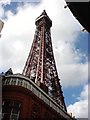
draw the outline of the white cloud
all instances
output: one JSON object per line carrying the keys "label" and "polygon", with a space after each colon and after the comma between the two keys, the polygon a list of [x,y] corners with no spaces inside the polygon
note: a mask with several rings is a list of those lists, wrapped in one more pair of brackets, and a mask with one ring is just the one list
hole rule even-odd
{"label": "white cloud", "polygon": [[0,0],[0,18],[2,18],[3,17],[5,12],[3,7],[8,4],[10,4],[11,0]]}
{"label": "white cloud", "polygon": [[10,4],[11,0],[0,0],[0,4],[1,4],[5,5]]}
{"label": "white cloud", "polygon": [[0,4],[0,16],[1,18],[4,14],[4,10],[2,6]]}
{"label": "white cloud", "polygon": [[11,11],[5,12],[5,14],[8,18],[5,22],[4,27],[2,31],[2,36],[0,40],[0,53],[1,57],[0,62],[0,68],[2,68],[0,71],[5,71],[11,67],[12,67],[13,70],[15,74],[17,72],[22,72],[22,70],[23,68],[29,52],[32,41],[33,41],[35,29],[35,19],[40,15],[44,8],[45,9],[46,9],[47,14],[48,14],[52,21],[52,26],[51,30],[52,40],[54,48],[55,58],[57,64],[59,75],[62,80],[63,86],[67,87],[68,86],[73,86],[82,84],[86,82],[87,78],[87,63],[81,64],[80,61],[83,56],[86,57],[78,50],[77,52],[74,46],[74,43],[75,41],[78,37],[80,31],[80,27],[81,27],[77,21],[75,19],[67,7],[67,9],[64,9],[64,5],[66,4],[64,0],[52,0],[46,1],[48,0],[43,0],[40,5],[34,6],[33,4],[33,6],[27,3],[26,5],[21,7],[20,6],[16,9],[18,9],[18,13],[14,15]]}
{"label": "white cloud", "polygon": [[[88,72],[89,73],[89,72],[90,60],[88,62]],[[90,74],[89,74],[88,74],[88,78],[88,79],[90,83]],[[90,59],[90,58],[89,57],[89,59]]]}
{"label": "white cloud", "polygon": [[88,118],[88,85],[85,85],[85,86],[79,97],[79,101],[74,103],[75,104],[72,104],[67,107],[69,113],[73,113],[71,114],[77,118]]}
{"label": "white cloud", "polygon": [[[88,117],[90,120],[90,83],[89,81],[88,90]],[[89,78],[89,80],[90,80],[90,79]]]}
{"label": "white cloud", "polygon": [[[75,48],[72,44],[66,43],[63,41],[63,42],[61,41],[58,45],[60,46],[54,50],[55,52],[55,54],[56,62],[59,74],[60,77],[63,85],[64,87],[71,86],[75,86],[83,84],[87,82],[88,78],[88,63],[86,62],[87,63],[82,63],[81,60],[84,59],[87,61],[86,59],[87,59],[86,55],[81,53],[79,50],[73,49]],[[61,57],[58,57],[59,56]]]}

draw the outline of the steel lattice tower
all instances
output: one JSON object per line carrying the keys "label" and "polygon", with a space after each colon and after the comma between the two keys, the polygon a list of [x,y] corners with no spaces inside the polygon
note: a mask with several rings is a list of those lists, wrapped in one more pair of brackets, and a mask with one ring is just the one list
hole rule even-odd
{"label": "steel lattice tower", "polygon": [[52,22],[48,16],[45,10],[44,10],[41,15],[37,18],[35,22],[36,28],[36,29],[33,42],[31,48],[30,52],[28,57],[24,68],[22,74],[28,77],[33,81],[34,81],[39,87],[41,83],[42,84],[46,86],[47,86],[48,90],[48,94],[61,106],[62,106],[65,111],[66,111],[66,108],[63,95],[62,93],[61,86],[59,80],[57,71],[54,57],[53,52],[51,37],[51,34],[50,29],[52,25]]}

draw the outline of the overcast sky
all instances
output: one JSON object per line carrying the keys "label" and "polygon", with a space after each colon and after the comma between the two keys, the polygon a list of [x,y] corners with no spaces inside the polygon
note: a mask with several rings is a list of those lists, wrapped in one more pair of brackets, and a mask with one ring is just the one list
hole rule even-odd
{"label": "overcast sky", "polygon": [[68,112],[72,112],[73,116],[81,118],[82,117],[87,118],[88,116],[88,63],[88,35],[87,31],[83,32],[81,31],[82,27],[72,14],[68,8],[65,9],[64,7],[66,4],[64,0],[44,0],[37,2],[37,0],[33,3],[23,2],[25,3],[19,2],[12,2],[11,4],[10,0],[5,0],[3,1],[1,0],[0,7],[0,17],[4,22],[4,27],[2,31],[2,36],[0,39],[0,72],[4,72],[8,70],[10,68],[12,68],[13,72],[16,73],[22,73],[23,68],[28,55],[30,50],[31,44],[33,40],[35,31],[35,20],[42,12],[44,8],[52,21],[51,35],[52,39],[54,54],[59,77],[61,79],[61,83],[65,100],[67,106]]}

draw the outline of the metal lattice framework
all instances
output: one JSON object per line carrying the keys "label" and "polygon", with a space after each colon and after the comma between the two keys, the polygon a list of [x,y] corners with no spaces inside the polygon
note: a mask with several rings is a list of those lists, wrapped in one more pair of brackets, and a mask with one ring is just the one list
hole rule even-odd
{"label": "metal lattice framework", "polygon": [[52,25],[52,22],[48,16],[45,10],[44,10],[41,15],[37,18],[35,22],[36,26],[36,29],[33,42],[32,45],[31,50],[30,52],[24,68],[22,74],[28,77],[33,81],[34,81],[39,87],[41,82],[42,83],[48,88],[48,93],[57,103],[63,107],[66,112],[66,108],[63,95],[62,93],[61,86],[59,80],[57,71],[54,57],[53,52],[51,37],[50,29]]}

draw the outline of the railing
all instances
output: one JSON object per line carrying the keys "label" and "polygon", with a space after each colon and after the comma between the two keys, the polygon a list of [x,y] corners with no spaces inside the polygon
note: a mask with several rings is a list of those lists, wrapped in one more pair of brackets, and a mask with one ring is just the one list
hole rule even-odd
{"label": "railing", "polygon": [[62,107],[55,102],[51,97],[48,96],[50,95],[48,95],[34,83],[28,78],[25,77],[20,75],[10,75],[12,76],[8,76],[4,79],[3,79],[2,83],[5,87],[5,85],[10,85],[21,86],[25,88],[26,88],[31,91],[38,97],[47,104],[53,109],[56,111],[65,118],[65,117],[70,120],[74,119],[68,114],[68,113],[64,111]]}

